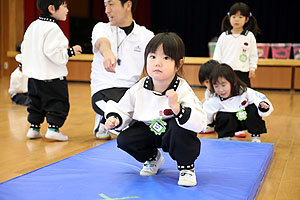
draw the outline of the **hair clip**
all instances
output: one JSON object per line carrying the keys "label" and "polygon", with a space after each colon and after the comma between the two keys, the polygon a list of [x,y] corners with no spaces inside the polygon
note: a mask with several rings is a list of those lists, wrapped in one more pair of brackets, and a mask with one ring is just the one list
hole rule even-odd
{"label": "hair clip", "polygon": [[249,17],[253,16],[252,15],[252,13],[250,11]]}
{"label": "hair clip", "polygon": [[227,16],[230,16],[230,12],[227,12]]}

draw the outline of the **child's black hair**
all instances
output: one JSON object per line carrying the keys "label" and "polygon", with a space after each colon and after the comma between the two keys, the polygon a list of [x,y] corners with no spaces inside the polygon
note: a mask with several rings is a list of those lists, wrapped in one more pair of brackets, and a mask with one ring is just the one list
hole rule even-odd
{"label": "child's black hair", "polygon": [[147,58],[149,53],[154,53],[162,43],[164,54],[172,58],[175,62],[175,66],[177,69],[177,75],[179,76],[183,74],[183,71],[180,60],[184,58],[185,54],[185,46],[183,41],[176,33],[170,32],[163,32],[165,33],[160,33],[154,36],[149,42],[146,47],[144,57],[145,69],[146,71],[147,62]]}
{"label": "child's black hair", "polygon": [[131,1],[132,3],[131,11],[132,13],[133,14],[137,6],[138,0],[120,0],[122,5],[123,6],[127,1]]}
{"label": "child's black hair", "polygon": [[233,96],[237,96],[243,93],[247,90],[247,85],[239,79],[235,72],[233,70],[229,65],[222,63],[212,72],[210,79],[210,86],[212,93],[216,93],[215,92],[213,85],[217,82],[218,82],[219,78],[225,78],[231,85],[231,91],[230,95]]}
{"label": "child's black hair", "polygon": [[205,63],[201,65],[198,75],[199,81],[202,85],[203,84],[205,80],[209,80],[209,79],[211,75],[211,74],[214,70],[220,63],[218,61],[214,60],[210,60]]}
{"label": "child's black hair", "polygon": [[222,28],[221,26],[222,32],[229,30],[230,30],[233,28],[230,23],[230,17],[240,11],[241,15],[246,17],[246,19],[249,19],[247,23],[246,22],[243,28],[252,32],[255,36],[260,33],[260,29],[257,23],[257,21],[250,11],[250,9],[248,5],[242,2],[236,2],[236,3],[232,5],[229,11],[222,21]]}
{"label": "child's black hair", "polygon": [[61,4],[62,5],[67,3],[67,0],[38,0],[37,3],[37,7],[41,12],[43,14],[47,16],[50,16],[51,15],[48,9],[49,6],[52,5],[55,7],[55,10],[58,10]]}

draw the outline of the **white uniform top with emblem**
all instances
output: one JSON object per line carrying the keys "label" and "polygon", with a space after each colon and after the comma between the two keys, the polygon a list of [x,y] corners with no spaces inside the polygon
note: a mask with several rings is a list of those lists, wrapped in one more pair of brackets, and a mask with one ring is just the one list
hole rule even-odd
{"label": "white uniform top with emblem", "polygon": [[228,31],[222,33],[218,39],[214,53],[213,59],[221,63],[225,63],[232,67],[233,70],[244,72],[249,72],[250,70],[255,71],[257,67],[258,57],[257,50],[257,46],[255,37],[253,33],[249,31],[245,31],[240,34],[233,34]]}
{"label": "white uniform top with emblem", "polygon": [[[121,87],[128,88],[135,84],[139,79],[141,75],[144,65],[144,55],[145,47],[155,34],[142,26],[140,26],[133,21],[134,25],[132,32],[128,35],[126,35],[125,31],[118,27],[113,26],[109,23],[104,23],[100,22],[96,24],[93,30],[92,35],[92,40],[93,50],[94,56],[92,64],[91,81],[91,95],[92,95],[101,90],[116,87]],[[121,60],[120,65],[116,64],[116,73],[107,72],[104,68],[103,63],[103,57],[99,51],[95,46],[96,41],[101,37],[105,37],[110,41],[111,47],[113,54]]]}
{"label": "white uniform top with emblem", "polygon": [[[151,82],[149,77],[145,77],[139,81],[139,82],[129,89],[118,103],[112,101],[108,101],[105,111],[105,116],[109,113],[117,113],[121,116],[123,123],[117,130],[121,130],[128,125],[129,122],[133,119],[143,122],[148,125],[152,122],[153,119],[162,119],[162,120],[174,117],[174,114],[168,115],[164,115],[160,116],[160,112],[170,108],[168,104],[168,100],[166,96],[160,93],[155,92],[151,88]],[[200,101],[194,93],[192,89],[184,79],[176,77],[176,81],[174,78],[174,84],[170,85],[169,89],[173,89],[177,92],[178,96],[178,103],[183,107],[187,107],[191,109],[190,115],[188,119],[184,124],[180,124],[178,118],[182,118],[179,116],[176,120],[178,125],[186,129],[196,132],[200,132],[206,128],[206,114],[203,109]]]}
{"label": "white uniform top with emblem", "polygon": [[208,124],[212,123],[214,120],[216,115],[219,111],[231,113],[234,113],[244,109],[245,108],[249,105],[251,104],[255,104],[257,108],[259,107],[259,103],[261,102],[265,102],[269,104],[269,109],[267,112],[263,112],[258,109],[258,114],[262,117],[266,117],[270,115],[273,111],[274,109],[271,103],[267,98],[265,95],[250,88],[247,88],[246,92],[245,92],[240,95],[231,97],[227,99],[222,99],[218,96],[215,95],[204,102],[203,107],[204,109],[207,114],[208,120]]}

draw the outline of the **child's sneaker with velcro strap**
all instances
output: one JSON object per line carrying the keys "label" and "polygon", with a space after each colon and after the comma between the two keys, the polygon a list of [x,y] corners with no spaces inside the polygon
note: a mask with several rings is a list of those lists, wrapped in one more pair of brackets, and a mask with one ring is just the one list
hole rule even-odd
{"label": "child's sneaker with velcro strap", "polygon": [[252,136],[252,142],[257,143],[261,143],[260,137],[258,136]]}
{"label": "child's sneaker with velcro strap", "polygon": [[183,186],[196,186],[197,184],[196,176],[194,167],[193,169],[188,169],[180,170],[179,179],[178,181],[178,185]]}
{"label": "child's sneaker with velcro strap", "polygon": [[140,171],[140,175],[143,176],[149,176],[156,175],[159,168],[161,167],[165,160],[163,156],[159,150],[158,151],[156,156],[153,160],[149,161],[146,161],[143,166],[142,170]]}

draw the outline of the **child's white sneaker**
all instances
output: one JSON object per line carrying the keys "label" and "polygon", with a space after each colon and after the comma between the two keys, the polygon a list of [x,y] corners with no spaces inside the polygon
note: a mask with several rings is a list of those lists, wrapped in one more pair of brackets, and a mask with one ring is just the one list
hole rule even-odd
{"label": "child's white sneaker", "polygon": [[151,176],[157,174],[158,169],[161,167],[165,160],[163,156],[159,150],[158,151],[157,156],[151,161],[146,161],[143,166],[142,170],[140,171],[140,175],[143,176]]}
{"label": "child's white sneaker", "polygon": [[260,137],[256,136],[252,136],[252,142],[257,143],[261,143]]}
{"label": "child's white sneaker", "polygon": [[199,133],[204,134],[210,134],[215,133],[215,128],[210,126],[207,126],[205,130],[205,131]]}
{"label": "child's white sneaker", "polygon": [[45,136],[47,139],[62,141],[66,141],[68,140],[68,136],[63,135],[61,132],[58,132],[48,129]]}
{"label": "child's white sneaker", "polygon": [[195,173],[195,169],[193,168],[194,169],[185,170],[181,170],[179,176],[178,185],[185,186],[193,186],[197,185],[197,182]]}
{"label": "child's white sneaker", "polygon": [[37,131],[32,128],[31,127],[28,131],[26,136],[31,139],[35,139],[43,137],[42,136],[42,134],[38,131]]}
{"label": "child's white sneaker", "polygon": [[246,138],[247,135],[245,131],[237,131],[239,132],[235,132],[235,137],[242,138]]}
{"label": "child's white sneaker", "polygon": [[103,140],[110,140],[111,138],[110,132],[107,130],[105,128],[103,124],[100,124],[99,130],[95,133],[95,137],[98,139]]}

